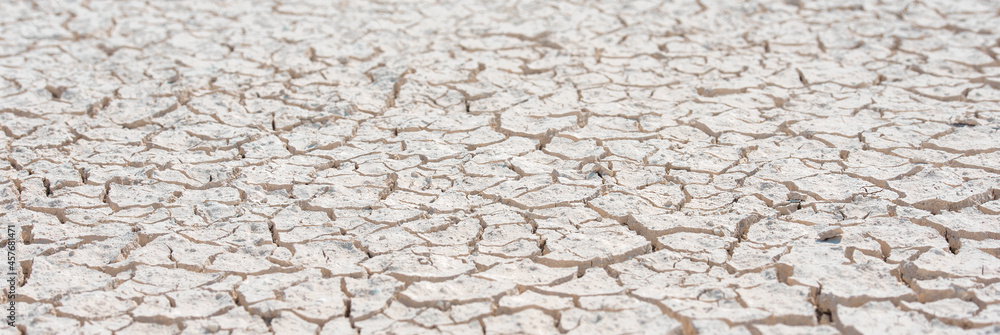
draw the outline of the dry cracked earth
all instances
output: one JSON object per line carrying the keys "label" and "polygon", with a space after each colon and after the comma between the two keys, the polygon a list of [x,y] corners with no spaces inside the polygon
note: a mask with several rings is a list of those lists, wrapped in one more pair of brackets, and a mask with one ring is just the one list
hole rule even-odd
{"label": "dry cracked earth", "polygon": [[0,5],[0,225],[13,228],[17,251],[17,322],[0,332],[38,334],[310,333],[327,334],[601,334],[1000,333],[1000,1],[567,1],[537,2],[229,1],[3,1]]}

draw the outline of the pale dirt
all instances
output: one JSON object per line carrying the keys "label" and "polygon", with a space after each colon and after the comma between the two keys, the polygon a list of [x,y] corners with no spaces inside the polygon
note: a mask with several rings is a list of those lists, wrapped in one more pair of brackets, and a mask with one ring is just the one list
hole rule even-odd
{"label": "pale dirt", "polygon": [[16,327],[0,326],[0,333],[59,334],[285,333],[358,334],[603,334],[1000,333],[1000,1],[797,1],[533,2],[243,1],[5,1],[0,9],[0,226],[15,225],[19,271]]}

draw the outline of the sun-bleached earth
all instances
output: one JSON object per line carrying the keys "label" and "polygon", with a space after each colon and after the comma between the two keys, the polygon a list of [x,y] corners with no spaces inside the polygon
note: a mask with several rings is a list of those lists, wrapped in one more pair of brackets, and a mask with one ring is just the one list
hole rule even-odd
{"label": "sun-bleached earth", "polygon": [[55,334],[438,334],[667,334],[1000,333],[1000,1],[439,1],[4,1],[0,4],[0,225],[16,232],[16,326],[0,325],[0,333]]}

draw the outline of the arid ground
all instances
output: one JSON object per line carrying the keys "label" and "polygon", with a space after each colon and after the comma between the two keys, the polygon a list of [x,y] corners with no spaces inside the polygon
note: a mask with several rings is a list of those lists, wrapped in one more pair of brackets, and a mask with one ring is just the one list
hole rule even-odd
{"label": "arid ground", "polygon": [[715,1],[198,1],[0,0],[0,221],[9,255],[1,307],[16,320],[0,325],[1,334],[308,334],[779,334],[1000,333],[1000,1]]}

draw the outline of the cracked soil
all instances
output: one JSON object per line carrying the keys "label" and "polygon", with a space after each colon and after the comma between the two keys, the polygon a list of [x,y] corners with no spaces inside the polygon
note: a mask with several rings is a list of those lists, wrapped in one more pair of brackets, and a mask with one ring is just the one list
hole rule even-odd
{"label": "cracked soil", "polygon": [[194,1],[2,0],[0,8],[0,224],[16,231],[17,325],[0,325],[1,334],[308,334],[773,334],[1000,333],[1000,1],[813,1],[809,0],[695,1]]}

